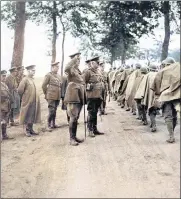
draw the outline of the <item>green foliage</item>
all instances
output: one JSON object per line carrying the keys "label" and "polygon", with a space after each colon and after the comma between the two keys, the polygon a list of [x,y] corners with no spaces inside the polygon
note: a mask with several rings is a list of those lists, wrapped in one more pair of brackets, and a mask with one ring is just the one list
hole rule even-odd
{"label": "green foliage", "polygon": [[2,4],[1,7],[2,5],[1,10],[1,20],[6,22],[7,23],[7,27],[11,29],[14,29],[15,25],[15,20],[16,14],[15,16],[16,8],[16,2],[13,2],[9,1],[5,3],[5,2],[0,3]]}

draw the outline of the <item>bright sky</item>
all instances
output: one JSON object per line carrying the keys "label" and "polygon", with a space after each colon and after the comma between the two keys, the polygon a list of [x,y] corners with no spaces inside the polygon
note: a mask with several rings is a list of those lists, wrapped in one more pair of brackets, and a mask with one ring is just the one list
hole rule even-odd
{"label": "bright sky", "polygon": [[[25,66],[33,64],[37,65],[36,72],[36,76],[41,77],[45,75],[50,69],[51,58],[46,55],[48,50],[51,50],[51,41],[47,39],[46,28],[45,26],[37,26],[34,23],[27,21],[26,25],[25,36],[25,43],[24,56],[23,65]],[[10,68],[12,56],[14,38],[14,31],[7,28],[6,24],[3,22],[1,22],[1,69],[4,69],[8,70]],[[65,42],[65,56],[64,65],[68,63],[69,59],[69,55],[77,51],[78,51],[78,41],[69,34],[67,34]],[[147,48],[153,46],[153,41],[150,36],[140,38],[140,48]],[[169,49],[180,48],[180,35],[175,35],[171,37],[172,43],[171,41]],[[57,42],[57,61],[61,61],[61,42],[60,37]],[[156,30],[155,32],[158,36],[160,34],[163,39],[164,37],[164,31]],[[81,71],[84,67],[84,57],[82,57],[80,67]],[[107,67],[108,70],[108,64]]]}

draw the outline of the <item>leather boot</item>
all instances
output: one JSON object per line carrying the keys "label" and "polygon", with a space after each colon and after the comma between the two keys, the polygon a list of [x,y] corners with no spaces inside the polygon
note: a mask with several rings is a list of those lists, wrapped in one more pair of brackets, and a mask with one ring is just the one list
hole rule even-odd
{"label": "leather boot", "polygon": [[94,118],[93,121],[93,133],[96,135],[103,135],[105,133],[103,133],[99,131],[98,132],[97,125],[97,118]]}
{"label": "leather boot", "polygon": [[89,137],[95,137],[94,133],[93,132],[93,125],[91,117],[92,118],[90,115],[90,113],[87,118],[87,128],[89,133]]}
{"label": "leather boot", "polygon": [[30,128],[30,131],[31,135],[38,135],[38,133],[36,133],[33,129],[33,124],[29,124]]}
{"label": "leather boot", "polygon": [[31,129],[30,124],[26,124],[26,129],[25,134],[27,137],[31,137],[32,136],[31,131]]}
{"label": "leather boot", "polygon": [[2,124],[2,139],[4,140],[11,139],[15,139],[13,138],[8,136],[7,133],[7,124]]}
{"label": "leather boot", "polygon": [[167,140],[165,140],[169,143],[174,143],[175,142],[174,133],[173,126],[173,122],[171,121],[166,121],[167,129],[169,133],[169,137],[171,137]]}
{"label": "leather boot", "polygon": [[56,125],[55,122],[56,116],[56,112],[52,117],[52,128],[60,128],[61,126],[60,125]]}
{"label": "leather boot", "polygon": [[75,146],[79,145],[78,144],[78,143],[75,139],[75,133],[74,124],[72,123],[70,123],[69,126],[70,140],[70,145]]}
{"label": "leather boot", "polygon": [[84,139],[81,139],[77,138],[76,133],[77,135],[77,123],[76,121],[73,128],[73,132],[75,139],[76,142],[80,143],[84,142]]}
{"label": "leather boot", "polygon": [[52,116],[49,112],[48,119],[48,131],[51,132],[52,132],[51,122],[52,120]]}

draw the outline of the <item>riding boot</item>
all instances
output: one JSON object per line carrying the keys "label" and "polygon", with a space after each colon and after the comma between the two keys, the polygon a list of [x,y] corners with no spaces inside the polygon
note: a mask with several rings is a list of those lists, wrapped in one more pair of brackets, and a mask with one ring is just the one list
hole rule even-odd
{"label": "riding boot", "polygon": [[2,124],[2,139],[5,140],[10,139],[14,139],[10,137],[7,135],[7,124]]}
{"label": "riding boot", "polygon": [[167,129],[169,133],[169,139],[165,141],[167,141],[169,143],[174,143],[175,142],[174,133],[173,126],[173,122],[171,121],[166,121]]}
{"label": "riding boot", "polygon": [[52,118],[52,128],[60,128],[61,126],[60,125],[56,125],[55,123],[56,115],[56,111]]}
{"label": "riding boot", "polygon": [[96,116],[93,120],[93,133],[96,135],[103,135],[105,133],[103,133],[99,131],[98,132],[97,125],[97,118]]}
{"label": "riding boot", "polygon": [[75,128],[74,123],[70,123],[69,126],[70,140],[70,145],[75,146],[79,145],[78,144],[78,143],[75,139]]}
{"label": "riding boot", "polygon": [[52,116],[49,112],[48,119],[48,131],[51,132],[52,132],[51,121],[52,123]]}
{"label": "riding boot", "polygon": [[29,123],[30,129],[31,136],[32,135],[38,135],[38,133],[36,133],[33,129],[33,123],[31,123],[30,125]]}
{"label": "riding boot", "polygon": [[25,134],[27,137],[31,137],[32,136],[31,131],[31,129],[30,124],[26,124],[26,129]]}
{"label": "riding boot", "polygon": [[77,135],[77,120],[74,125],[73,132],[74,130],[73,134],[74,132],[75,140],[76,142],[81,143],[85,140],[83,139],[81,139],[77,138],[76,133]]}
{"label": "riding boot", "polygon": [[89,133],[89,137],[95,137],[94,132],[93,134],[93,129],[92,116],[91,118],[90,114],[88,114],[87,121],[87,128]]}

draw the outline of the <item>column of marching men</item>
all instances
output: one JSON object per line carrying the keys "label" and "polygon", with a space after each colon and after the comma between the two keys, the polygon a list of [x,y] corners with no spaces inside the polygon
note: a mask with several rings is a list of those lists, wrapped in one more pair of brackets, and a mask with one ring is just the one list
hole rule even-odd
{"label": "column of marching men", "polygon": [[[70,143],[72,146],[76,146],[85,140],[77,138],[77,128],[79,115],[84,106],[84,114],[85,112],[85,104],[87,104],[88,117],[83,119],[85,123],[87,120],[87,128],[90,137],[94,137],[97,135],[101,135],[105,134],[97,129],[97,118],[98,110],[102,115],[106,115],[105,111],[107,95],[110,91],[108,75],[104,70],[104,62],[99,60],[99,57],[94,57],[86,61],[87,67],[82,73],[79,69],[80,59],[81,52],[70,55],[70,61],[64,69],[65,74],[62,78],[58,73],[59,69],[59,62],[51,63],[51,71],[45,77],[42,85],[42,89],[48,106],[47,131],[51,132],[54,129],[62,127],[55,124],[57,109],[62,99],[62,110],[66,110],[67,120],[69,124]],[[16,126],[21,125],[25,126],[24,134],[28,137],[39,135],[33,130],[33,124],[41,123],[41,109],[39,95],[34,80],[36,65],[31,65],[24,68],[23,66],[13,67],[9,70],[11,74],[7,76],[7,70],[1,70],[1,121],[2,139],[14,139],[7,135],[7,128],[11,126]],[[25,77],[24,72],[25,68],[27,70],[27,74]],[[15,122],[18,117],[19,122]]]}
{"label": "column of marching men", "polygon": [[[174,134],[174,130],[177,123],[177,113],[180,113],[180,63],[176,63],[174,59],[170,57],[166,59],[158,66],[152,63],[147,66],[143,66],[138,63],[133,66],[125,65],[121,67],[111,69],[107,74],[104,70],[104,62],[97,56],[86,61],[86,68],[81,72],[79,69],[81,52],[70,55],[70,61],[65,68],[65,74],[62,78],[58,73],[59,69],[59,62],[51,63],[51,71],[45,77],[42,85],[42,89],[48,106],[47,131],[51,132],[55,129],[61,127],[56,124],[57,107],[62,99],[62,110],[66,110],[67,120],[69,124],[70,144],[76,146],[84,140],[77,137],[77,127],[80,114],[83,108],[85,117],[85,103],[87,106],[87,118],[84,118],[84,123],[86,120],[89,136],[92,137],[105,134],[97,129],[97,116],[99,111],[101,115],[106,115],[105,109],[108,93],[113,99],[117,101],[121,108],[125,108],[125,111],[131,111],[133,115],[137,115],[137,119],[141,121],[143,125],[148,125],[147,114],[150,119],[150,124],[151,132],[157,132],[156,119],[156,115],[160,114],[159,111],[161,108],[169,134],[169,138],[167,142],[171,143],[175,142]],[[39,135],[33,130],[33,124],[41,123],[41,111],[39,95],[34,80],[36,65],[31,65],[24,68],[23,66],[13,67],[9,70],[11,74],[7,76],[7,71],[1,70],[1,121],[2,139],[13,139],[7,135],[7,127],[21,125],[25,126],[25,135],[28,137]],[[28,71],[26,76],[23,74],[25,69]],[[15,122],[15,118],[19,118],[19,122]]]}
{"label": "column of marching men", "polygon": [[175,141],[174,131],[176,126],[178,122],[178,117],[180,118],[181,87],[180,70],[180,63],[175,62],[175,60],[171,57],[167,57],[159,66],[153,63],[150,63],[149,66],[142,66],[136,63],[134,68],[128,65],[110,70],[108,74],[110,80],[111,94],[114,100],[118,102],[118,104],[121,108],[125,108],[125,111],[131,111],[132,115],[137,115],[136,119],[141,120],[142,125],[148,125],[147,115],[150,119],[150,132],[157,132],[156,115],[160,114],[159,110],[162,110],[162,115],[165,121],[169,135],[169,139],[165,140],[169,143],[174,143]]}

